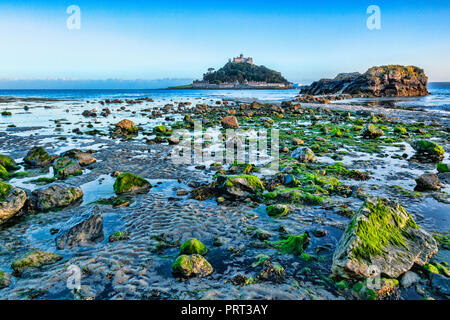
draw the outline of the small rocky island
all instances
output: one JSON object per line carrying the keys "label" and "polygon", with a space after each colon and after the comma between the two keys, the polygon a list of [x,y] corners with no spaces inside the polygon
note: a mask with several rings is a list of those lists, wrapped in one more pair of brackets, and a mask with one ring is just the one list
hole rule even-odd
{"label": "small rocky island", "polygon": [[291,83],[278,72],[270,69],[264,66],[255,65],[252,57],[245,57],[242,53],[240,56],[229,60],[223,67],[216,71],[214,68],[209,68],[207,73],[204,74],[202,80],[196,80],[190,85],[176,88],[179,89],[289,89],[293,88],[293,84]]}
{"label": "small rocky island", "polygon": [[311,84],[311,85],[302,87],[300,94],[307,95],[327,95],[346,94],[355,97],[379,97],[402,96],[424,96],[429,94],[427,87],[428,78],[425,74],[423,69],[413,66],[389,65],[387,66],[376,66],[369,69],[363,74],[358,72],[352,73],[342,73],[338,75],[333,79],[322,79]]}

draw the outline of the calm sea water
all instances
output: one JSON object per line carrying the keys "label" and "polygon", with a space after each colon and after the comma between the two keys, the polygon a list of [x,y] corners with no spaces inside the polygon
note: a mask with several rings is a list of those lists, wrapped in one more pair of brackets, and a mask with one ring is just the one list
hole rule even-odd
{"label": "calm sea water", "polygon": [[[156,99],[199,98],[222,99],[240,99],[248,101],[256,100],[272,102],[278,102],[294,98],[298,93],[299,89],[293,89],[289,90],[0,90],[0,96],[30,97],[64,99],[86,100],[91,99],[120,98],[124,99],[128,98],[149,97]],[[450,113],[450,82],[435,82],[429,84],[430,95],[423,97],[376,98],[358,98],[341,101],[338,103],[351,104],[368,104],[393,105],[401,107],[417,108],[442,112]]]}

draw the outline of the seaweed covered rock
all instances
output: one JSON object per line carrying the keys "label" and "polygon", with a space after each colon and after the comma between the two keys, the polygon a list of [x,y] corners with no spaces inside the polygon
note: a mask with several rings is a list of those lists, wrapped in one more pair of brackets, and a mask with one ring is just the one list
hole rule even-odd
{"label": "seaweed covered rock", "polygon": [[8,287],[11,283],[11,274],[5,272],[1,270],[0,271],[0,289]]}
{"label": "seaweed covered rock", "polygon": [[135,193],[146,193],[150,190],[152,186],[147,180],[129,172],[125,172],[118,175],[114,184],[114,191],[116,194]]}
{"label": "seaweed covered rock", "polygon": [[14,171],[19,169],[20,168],[13,159],[5,155],[0,154],[0,165],[4,167],[7,171]]}
{"label": "seaweed covered rock", "polygon": [[125,120],[122,120],[115,125],[114,133],[118,135],[126,135],[124,136],[131,135],[135,135],[137,134],[139,129],[138,128],[134,123],[133,121],[127,119],[123,119]]}
{"label": "seaweed covered rock", "polygon": [[273,205],[269,205],[267,208],[267,212],[270,217],[273,217],[278,218],[287,215],[289,212],[289,206],[284,204],[275,204]]}
{"label": "seaweed covered rock", "polygon": [[376,128],[375,125],[371,124],[366,124],[364,128],[362,130],[360,134],[363,138],[370,139],[375,139],[382,136],[385,133],[380,129]]}
{"label": "seaweed covered rock", "polygon": [[312,162],[316,161],[316,158],[314,153],[310,148],[306,147],[298,147],[292,152],[291,157],[298,160],[298,161],[305,162]]}
{"label": "seaweed covered rock", "polygon": [[249,197],[263,191],[264,187],[261,181],[257,176],[251,175],[228,176],[224,175],[217,176],[216,184],[219,191],[225,196],[233,198],[244,198]]}
{"label": "seaweed covered rock", "polygon": [[210,275],[213,271],[211,264],[202,256],[198,254],[194,254],[192,255],[180,255],[175,261],[172,266],[172,273],[179,276],[186,277],[186,278],[195,276],[202,277]]}
{"label": "seaweed covered rock", "polygon": [[10,176],[8,171],[1,165],[0,166],[0,179],[3,180],[9,180]]}
{"label": "seaweed covered rock", "polygon": [[385,199],[368,199],[357,212],[344,233],[333,256],[332,274],[337,277],[348,278],[366,278],[380,274],[385,275],[391,278],[396,278],[411,269],[414,264],[424,265],[428,259],[438,251],[437,243],[433,237],[418,226],[408,212],[400,205]]}
{"label": "seaweed covered rock", "polygon": [[103,217],[101,212],[97,206],[93,207],[93,208],[72,217],[59,231],[55,239],[57,249],[64,249],[82,245],[89,245],[99,240],[103,239]]}
{"label": "seaweed covered rock", "polygon": [[54,162],[53,167],[54,171],[54,175],[59,179],[65,179],[69,177],[70,176],[74,176],[81,175],[82,171],[81,167],[79,163],[66,156],[59,158],[57,158]]}
{"label": "seaweed covered rock", "polygon": [[10,185],[0,181],[0,225],[13,217],[21,214],[26,202],[27,198],[26,192],[22,189],[16,188]]}
{"label": "seaweed covered rock", "polygon": [[300,93],[310,95],[347,94],[354,96],[367,96],[371,97],[390,96],[423,96],[428,94],[427,86],[428,78],[422,69],[414,66],[389,65],[385,66],[378,66],[370,68],[363,75],[357,72],[353,73],[342,73],[338,75],[333,79],[324,79],[314,82],[308,86],[303,86]]}
{"label": "seaweed covered rock", "polygon": [[207,253],[208,249],[203,243],[198,240],[194,238],[191,238],[186,241],[181,245],[180,249],[180,253],[183,254],[187,255],[194,254],[204,255]]}
{"label": "seaweed covered rock", "polygon": [[432,173],[428,173],[422,175],[414,181],[416,181],[416,186],[414,190],[417,191],[436,191],[440,190],[442,186],[437,175]]}
{"label": "seaweed covered rock", "polygon": [[30,167],[49,167],[53,159],[52,158],[42,147],[34,147],[29,151],[24,159],[23,159],[26,165]]}
{"label": "seaweed covered rock", "polygon": [[39,250],[35,250],[28,253],[21,258],[15,261],[11,264],[11,268],[13,269],[15,274],[18,275],[22,274],[25,270],[42,267],[46,265],[52,264],[62,259],[62,256],[57,254],[47,252]]}
{"label": "seaweed covered rock", "polygon": [[96,160],[92,153],[86,152],[84,152],[78,149],[71,149],[71,150],[64,152],[62,156],[64,157],[68,157],[77,161],[79,165],[84,167],[96,162]]}
{"label": "seaweed covered rock", "polygon": [[450,165],[447,163],[438,163],[437,165],[437,169],[439,173],[446,173],[450,172]]}
{"label": "seaweed covered rock", "polygon": [[272,242],[271,243],[272,246],[279,251],[285,254],[292,254],[297,256],[301,256],[309,245],[310,237],[308,232],[305,232],[299,236],[289,235],[287,239],[283,239],[278,241]]}
{"label": "seaweed covered rock", "polygon": [[424,162],[437,162],[442,161],[444,155],[444,151],[443,147],[432,141],[424,140],[417,140],[412,145],[416,151],[416,155],[418,159]]}
{"label": "seaweed covered rock", "polygon": [[35,190],[31,194],[29,204],[29,209],[32,211],[44,211],[66,207],[82,198],[83,196],[83,191],[80,189],[82,188],[74,187],[64,184],[55,184],[48,186]]}
{"label": "seaweed covered rock", "polygon": [[263,268],[259,274],[258,279],[262,281],[268,281],[276,283],[283,283],[285,280],[285,271],[283,267],[279,263],[275,262],[271,263],[269,259],[263,263]]}

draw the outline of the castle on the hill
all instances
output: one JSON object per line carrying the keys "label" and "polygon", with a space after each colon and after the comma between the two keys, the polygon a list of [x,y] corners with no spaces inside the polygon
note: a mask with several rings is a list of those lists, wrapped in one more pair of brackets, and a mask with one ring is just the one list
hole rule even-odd
{"label": "castle on the hill", "polygon": [[[241,56],[233,58],[232,62],[235,63],[244,63],[253,64],[253,58],[251,57],[247,57],[247,58],[242,54],[239,55]],[[229,62],[231,62],[231,59],[229,59]]]}

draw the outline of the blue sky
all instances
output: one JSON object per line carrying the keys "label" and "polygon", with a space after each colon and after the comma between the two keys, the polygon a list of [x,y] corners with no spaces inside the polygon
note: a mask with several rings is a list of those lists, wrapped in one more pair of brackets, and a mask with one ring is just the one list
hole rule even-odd
{"label": "blue sky", "polygon": [[[230,58],[241,53],[254,57],[255,62],[280,71],[291,81],[306,83],[324,77],[333,77],[340,72],[364,71],[373,65],[392,64],[417,65],[425,69],[431,81],[450,81],[450,1],[344,1],[238,1],[94,1],[75,0],[69,1],[0,1],[0,79],[109,79],[200,78],[208,67],[220,67]],[[81,8],[81,30],[68,30],[66,26],[66,7],[75,4]],[[378,5],[381,10],[381,30],[369,30],[366,26],[367,15],[366,10],[369,5]]]}

